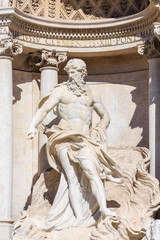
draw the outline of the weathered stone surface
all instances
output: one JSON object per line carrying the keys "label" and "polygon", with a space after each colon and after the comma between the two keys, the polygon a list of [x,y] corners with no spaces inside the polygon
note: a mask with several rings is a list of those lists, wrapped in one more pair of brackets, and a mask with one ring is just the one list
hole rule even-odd
{"label": "weathered stone surface", "polygon": [[109,148],[108,152],[121,167],[124,177],[124,184],[119,184],[111,182],[105,182],[105,189],[108,203],[108,207],[115,211],[118,217],[108,217],[99,221],[96,226],[87,229],[85,228],[75,228],[65,229],[61,231],[56,231],[46,232],[41,229],[42,222],[46,214],[49,210],[54,199],[55,194],[59,181],[59,176],[53,169],[42,174],[33,187],[27,206],[29,207],[24,211],[22,216],[15,225],[13,240],[26,240],[33,239],[38,240],[42,239],[67,240],[71,239],[78,240],[83,239],[87,240],[92,239],[101,240],[105,239],[110,240],[125,240],[142,239],[145,235],[146,230],[155,216],[156,211],[159,209],[160,199],[159,185],[157,180],[150,175],[147,170],[150,160],[150,156],[149,151],[145,148],[122,147],[120,148]]}

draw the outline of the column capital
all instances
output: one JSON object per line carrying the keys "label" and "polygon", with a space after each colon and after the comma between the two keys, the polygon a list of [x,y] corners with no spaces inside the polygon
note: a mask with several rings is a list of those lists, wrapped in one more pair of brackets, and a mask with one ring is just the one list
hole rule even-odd
{"label": "column capital", "polygon": [[138,45],[138,53],[141,55],[145,56],[147,59],[156,58],[160,57],[160,41],[155,37],[152,38],[146,41],[140,45]]}
{"label": "column capital", "polygon": [[11,37],[6,38],[0,39],[0,57],[13,57],[17,55],[22,53],[23,48],[21,44],[17,43],[19,42],[15,40]]}
{"label": "column capital", "polygon": [[29,57],[29,61],[30,65],[35,66],[33,67],[40,69],[38,68],[47,67],[55,67],[57,68],[59,64],[67,60],[67,52],[62,51],[50,50],[43,49],[40,51],[38,51],[30,54]]}
{"label": "column capital", "polygon": [[154,24],[154,34],[160,42],[160,23],[158,22],[156,22],[152,24]]}
{"label": "column capital", "polygon": [[160,9],[160,0],[150,0],[151,4],[153,2],[156,8]]}

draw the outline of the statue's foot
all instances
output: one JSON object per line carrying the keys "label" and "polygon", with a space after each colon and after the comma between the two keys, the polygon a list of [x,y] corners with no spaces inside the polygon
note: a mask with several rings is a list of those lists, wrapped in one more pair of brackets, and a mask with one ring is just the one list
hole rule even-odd
{"label": "statue's foot", "polygon": [[102,217],[104,217],[104,218],[108,216],[112,216],[115,217],[118,215],[116,213],[112,211],[107,208],[105,210],[100,213],[102,213]]}

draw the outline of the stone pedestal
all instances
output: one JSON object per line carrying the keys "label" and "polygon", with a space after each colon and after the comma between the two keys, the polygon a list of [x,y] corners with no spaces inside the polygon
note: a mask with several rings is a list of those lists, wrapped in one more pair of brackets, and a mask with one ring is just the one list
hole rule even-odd
{"label": "stone pedestal", "polygon": [[151,152],[152,158],[150,166],[150,172],[152,175],[160,178],[159,170],[160,168],[160,58],[151,58],[147,61],[149,61],[149,147]]}

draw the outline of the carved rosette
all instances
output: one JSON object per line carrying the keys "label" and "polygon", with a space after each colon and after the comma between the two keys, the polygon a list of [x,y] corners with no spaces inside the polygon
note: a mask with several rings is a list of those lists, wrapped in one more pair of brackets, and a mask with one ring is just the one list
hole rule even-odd
{"label": "carved rosette", "polygon": [[48,67],[46,66],[54,67],[58,67],[59,64],[67,60],[67,52],[63,52],[54,50],[50,51],[48,50],[42,49],[42,51],[35,52],[30,54],[29,59],[29,63],[37,69],[41,68],[42,67]]}
{"label": "carved rosette", "polygon": [[10,38],[0,39],[0,56],[4,56],[13,57],[22,53],[23,49],[23,46],[22,45],[18,43],[19,42],[13,39],[14,38],[8,37]]}
{"label": "carved rosette", "polygon": [[138,46],[138,52],[139,54],[144,56],[148,59],[151,58],[155,58],[160,57],[160,41],[156,38],[155,37],[151,39],[147,41],[146,41],[142,44]]}

